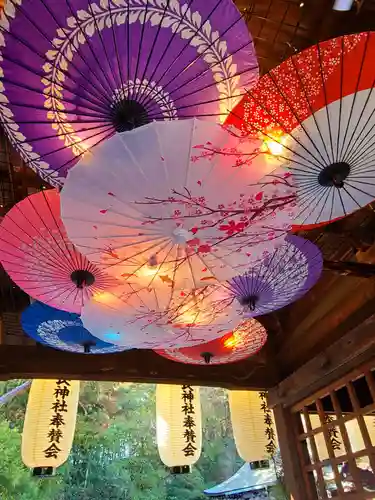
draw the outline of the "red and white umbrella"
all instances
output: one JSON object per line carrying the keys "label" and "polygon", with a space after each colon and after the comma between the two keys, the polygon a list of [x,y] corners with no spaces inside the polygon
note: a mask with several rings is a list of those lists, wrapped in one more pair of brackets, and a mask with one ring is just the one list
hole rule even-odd
{"label": "red and white umbrella", "polygon": [[343,36],[315,45],[293,56],[265,75],[232,112],[226,124],[236,125],[245,136],[264,140],[263,149],[271,154],[292,173],[296,185],[300,211],[295,224],[316,224],[343,217],[375,200],[375,168],[374,164],[375,150],[375,32],[370,32]]}
{"label": "red and white umbrella", "polygon": [[295,190],[291,179],[281,170],[273,174],[275,161],[259,152],[259,141],[245,140],[216,124],[195,119],[170,122],[155,122],[128,133],[116,135],[91,151],[70,171],[62,193],[62,216],[70,238],[94,263],[125,282],[149,287],[191,289],[227,279],[247,269],[250,260],[282,243],[296,213]]}
{"label": "red and white umbrella", "polygon": [[68,238],[60,216],[60,196],[56,190],[43,191],[31,195],[15,205],[6,215],[0,225],[0,260],[5,270],[16,284],[33,298],[58,309],[76,313],[80,313],[83,305],[93,294],[101,292],[117,284],[116,279],[94,265],[72,245]]}

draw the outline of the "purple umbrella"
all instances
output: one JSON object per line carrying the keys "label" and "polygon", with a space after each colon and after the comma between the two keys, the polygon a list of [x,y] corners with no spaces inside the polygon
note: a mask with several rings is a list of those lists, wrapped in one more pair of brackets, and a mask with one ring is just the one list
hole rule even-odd
{"label": "purple umbrella", "polygon": [[252,268],[245,275],[237,276],[228,282],[228,289],[231,297],[236,299],[243,308],[245,316],[252,317],[268,313],[281,308],[297,300],[313,287],[320,277],[323,266],[323,259],[319,248],[308,240],[294,235],[288,235],[284,244],[271,255],[267,255],[260,263]]}
{"label": "purple umbrella", "polygon": [[46,180],[56,186],[62,185],[68,169],[91,147],[117,132],[123,132],[155,120],[170,120],[192,117],[205,117],[223,122],[227,114],[258,76],[258,66],[252,41],[245,22],[231,0],[99,0],[95,3],[88,0],[6,0],[0,19],[0,52],[1,60],[0,117],[6,133],[25,161]]}

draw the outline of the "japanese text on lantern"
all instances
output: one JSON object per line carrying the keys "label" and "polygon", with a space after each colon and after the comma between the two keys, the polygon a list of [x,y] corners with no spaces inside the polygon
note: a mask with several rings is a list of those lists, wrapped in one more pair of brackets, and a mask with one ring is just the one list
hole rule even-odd
{"label": "japanese text on lantern", "polygon": [[182,385],[182,394],[181,392],[182,404],[183,422],[184,433],[183,435],[186,445],[182,450],[185,457],[189,457],[194,456],[197,450],[195,445],[196,441],[196,434],[195,429],[196,425],[195,420],[195,408],[194,401],[195,397],[193,388],[189,385]]}
{"label": "japanese text on lantern", "polygon": [[276,439],[275,432],[273,427],[273,423],[271,411],[268,406],[267,401],[267,392],[260,392],[259,395],[261,402],[261,410],[263,411],[264,415],[265,432],[268,442],[266,446],[266,452],[272,457],[276,452],[277,447],[276,446]]}
{"label": "japanese text on lantern", "polygon": [[65,424],[65,414],[68,410],[68,405],[66,400],[70,393],[70,382],[66,380],[56,380],[56,385],[54,391],[54,400],[51,409],[53,412],[48,429],[48,440],[50,444],[44,451],[45,458],[52,458],[57,459],[61,451],[59,444],[63,437],[63,432]]}

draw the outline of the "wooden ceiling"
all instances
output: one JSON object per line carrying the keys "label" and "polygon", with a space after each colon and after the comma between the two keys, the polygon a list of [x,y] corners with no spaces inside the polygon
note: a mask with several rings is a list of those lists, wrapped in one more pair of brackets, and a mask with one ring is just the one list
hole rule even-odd
{"label": "wooden ceiling", "polygon": [[[174,363],[147,351],[130,351],[114,355],[87,356],[64,353],[37,346],[23,334],[19,321],[19,313],[28,303],[28,297],[11,282],[4,272],[0,272],[0,311],[2,318],[2,328],[0,332],[0,379],[15,377],[50,377],[62,375],[81,379],[179,382],[185,380],[198,384],[231,387],[270,388],[353,329],[370,319],[375,308],[375,279],[351,275],[343,276],[339,272],[326,270],[317,285],[301,300],[275,313],[259,318],[269,330],[269,342],[259,354],[241,363],[219,367],[209,366],[196,367]],[[243,11],[254,39],[262,74],[292,54],[318,41],[346,33],[375,29],[375,0],[357,1],[351,12],[333,12],[331,0],[236,0],[237,7]],[[302,234],[317,243],[327,261],[353,261],[375,263],[375,213],[368,207],[349,217],[321,229]],[[4,139],[0,137],[0,216],[12,205],[40,186],[41,182],[19,159],[11,150]]]}

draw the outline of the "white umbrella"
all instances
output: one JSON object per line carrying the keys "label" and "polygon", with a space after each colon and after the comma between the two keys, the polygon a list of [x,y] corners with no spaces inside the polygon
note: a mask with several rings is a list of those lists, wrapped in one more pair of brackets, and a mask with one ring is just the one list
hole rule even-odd
{"label": "white umbrella", "polygon": [[85,305],[81,318],[84,325],[93,335],[100,339],[117,345],[138,348],[166,348],[192,346],[221,337],[237,325],[239,313],[235,307],[227,307],[225,300],[226,292],[224,288],[208,286],[192,292],[177,291],[170,288],[168,294],[159,292],[153,289],[137,289],[132,285],[126,284],[109,292],[100,293],[95,296]]}
{"label": "white umbrella", "polygon": [[259,142],[241,138],[217,124],[198,120],[186,120],[170,122],[156,122],[127,133],[116,135],[91,151],[70,171],[62,193],[62,215],[70,238],[90,260],[126,282],[154,288],[158,286],[195,289],[213,280],[223,281],[247,270],[250,258],[258,258],[264,250],[271,251],[278,243],[282,243],[296,213],[294,188],[281,171],[267,181],[257,184],[260,179],[273,171],[275,160],[259,152]]}

